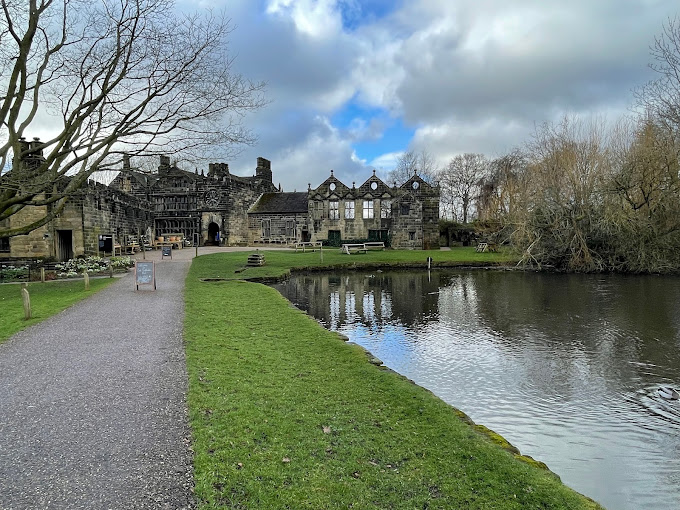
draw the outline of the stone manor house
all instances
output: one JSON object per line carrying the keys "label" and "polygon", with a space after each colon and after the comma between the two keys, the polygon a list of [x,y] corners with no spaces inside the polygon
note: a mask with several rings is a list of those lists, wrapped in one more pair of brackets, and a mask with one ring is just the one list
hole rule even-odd
{"label": "stone manor house", "polygon": [[[160,238],[175,236],[188,244],[198,238],[200,245],[223,245],[256,246],[314,241],[336,246],[344,242],[383,241],[395,248],[420,249],[438,247],[439,190],[415,175],[400,187],[387,185],[374,174],[363,183],[348,185],[337,179],[331,169],[329,177],[316,188],[310,188],[305,192],[282,192],[274,185],[270,160],[258,158],[254,176],[244,177],[231,174],[226,163],[210,164],[207,174],[182,170],[171,164],[169,157],[161,156],[157,173],[143,173],[131,168],[129,158],[124,158],[123,169],[109,185],[91,182],[70,200],[58,218],[27,235],[0,239],[0,258],[52,258],[63,260],[82,255],[107,254],[115,244],[125,246],[131,238],[152,244]],[[44,214],[44,207],[27,207],[4,222],[11,226],[28,222]]]}

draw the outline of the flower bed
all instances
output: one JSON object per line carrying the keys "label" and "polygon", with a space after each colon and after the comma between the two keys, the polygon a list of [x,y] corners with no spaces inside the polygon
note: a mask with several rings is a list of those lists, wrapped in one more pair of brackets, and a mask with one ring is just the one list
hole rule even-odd
{"label": "flower bed", "polygon": [[29,276],[29,265],[21,265],[17,266],[8,264],[2,264],[0,267],[0,281],[9,281],[28,280]]}
{"label": "flower bed", "polygon": [[102,273],[110,271],[110,267],[117,271],[125,271],[134,264],[130,257],[125,256],[121,257],[111,257],[110,259],[94,256],[84,258],[71,259],[66,262],[55,264],[58,278],[68,278],[77,276],[85,272],[92,274]]}

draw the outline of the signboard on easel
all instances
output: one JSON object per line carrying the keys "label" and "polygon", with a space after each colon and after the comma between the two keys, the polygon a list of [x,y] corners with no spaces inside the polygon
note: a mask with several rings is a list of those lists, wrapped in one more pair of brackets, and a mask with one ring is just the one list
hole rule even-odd
{"label": "signboard on easel", "polygon": [[169,256],[172,260],[172,246],[162,246],[161,251],[162,249],[162,259],[167,256]]}
{"label": "signboard on easel", "polygon": [[148,285],[152,287],[152,290],[156,290],[155,269],[155,261],[136,261],[135,266],[135,290],[138,291],[140,286]]}

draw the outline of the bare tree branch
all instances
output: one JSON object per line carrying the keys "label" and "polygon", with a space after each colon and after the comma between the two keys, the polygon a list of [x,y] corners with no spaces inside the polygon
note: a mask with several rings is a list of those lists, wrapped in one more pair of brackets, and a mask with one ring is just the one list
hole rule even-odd
{"label": "bare tree branch", "polygon": [[[49,205],[54,208],[81,186],[92,172],[110,165],[123,154],[182,154],[186,157],[205,155],[206,149],[221,151],[222,158],[232,156],[241,144],[252,144],[255,138],[240,124],[243,116],[265,104],[264,83],[256,83],[232,72],[233,59],[227,51],[227,40],[232,30],[229,20],[214,13],[177,15],[172,0],[28,0],[1,0],[0,29],[1,55],[7,58],[0,66],[0,219],[8,218],[25,206]],[[50,114],[55,133],[41,142],[27,142],[24,137]],[[10,229],[0,227],[0,236],[28,233],[35,225]]]}

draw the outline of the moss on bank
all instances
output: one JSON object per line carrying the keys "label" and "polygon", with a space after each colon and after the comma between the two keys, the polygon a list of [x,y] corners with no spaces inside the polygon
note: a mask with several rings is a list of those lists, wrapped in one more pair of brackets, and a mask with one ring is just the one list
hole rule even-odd
{"label": "moss on bank", "polygon": [[[561,484],[549,471],[517,460],[516,454],[497,445],[503,439],[480,426],[473,426],[466,415],[400,375],[371,364],[363,349],[345,342],[289,303],[274,290],[256,283],[237,281],[204,283],[200,278],[232,273],[244,257],[243,253],[211,255],[195,259],[187,278],[185,332],[189,378],[189,410],[194,439],[196,493],[200,508],[436,508],[561,509],[600,508],[597,504]],[[298,262],[319,255],[282,253],[284,260],[267,252],[268,265],[256,277],[279,276],[295,264],[285,265],[285,259],[299,255]],[[399,252],[393,252],[388,263],[399,262]]]}

